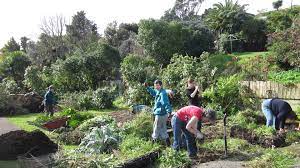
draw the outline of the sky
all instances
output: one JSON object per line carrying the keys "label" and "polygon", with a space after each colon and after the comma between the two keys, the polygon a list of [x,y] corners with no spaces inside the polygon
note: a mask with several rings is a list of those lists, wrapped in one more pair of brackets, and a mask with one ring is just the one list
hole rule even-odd
{"label": "sky", "polygon": [[[93,21],[97,24],[99,33],[102,34],[107,24],[116,21],[119,23],[138,23],[140,19],[146,19],[151,18],[158,19],[163,15],[165,11],[171,8],[176,0],[83,0],[8,0],[4,0],[1,2],[0,13],[0,19],[1,23],[0,28],[0,48],[2,48],[7,41],[12,37],[13,37],[19,42],[20,37],[25,36],[35,41],[41,32],[40,30],[42,19],[60,15],[64,16],[67,22],[70,23],[73,15],[78,11],[85,10],[87,18]],[[272,2],[275,0],[239,0],[239,4],[250,4],[247,7],[247,11],[255,14],[259,10],[272,10]],[[199,13],[203,13],[205,9],[212,7],[213,4],[219,2],[224,2],[224,0],[204,0],[204,2],[201,6]],[[300,5],[300,0],[287,0],[283,0],[283,8],[289,7],[292,1],[294,5]]]}

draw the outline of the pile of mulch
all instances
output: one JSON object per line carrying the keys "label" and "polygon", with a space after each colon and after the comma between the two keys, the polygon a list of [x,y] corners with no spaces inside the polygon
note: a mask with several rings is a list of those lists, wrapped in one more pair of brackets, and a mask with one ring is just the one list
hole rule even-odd
{"label": "pile of mulch", "polygon": [[131,112],[127,110],[122,110],[120,111],[112,112],[108,115],[115,119],[116,122],[120,124],[117,125],[123,125],[125,122],[130,121],[134,118],[135,114],[134,114]]}
{"label": "pile of mulch", "polygon": [[155,163],[155,162],[159,157],[159,155],[160,151],[154,151],[152,152],[137,158],[130,160],[126,161],[126,162],[121,164],[115,167],[118,168],[133,168],[131,167],[138,168],[142,168],[153,167]]}
{"label": "pile of mulch", "polygon": [[39,130],[34,130],[36,131],[28,132],[23,130],[19,130],[17,131],[12,131],[8,133],[4,134],[0,136],[0,160],[14,160],[18,158],[16,157],[23,155],[29,157],[29,153],[35,157],[51,153],[55,153],[58,149],[58,145],[56,144],[47,137],[44,133]]}
{"label": "pile of mulch", "polygon": [[257,135],[253,133],[253,131],[247,129],[237,125],[233,126],[232,126],[230,130],[230,137],[238,138],[247,140],[249,143],[253,144],[257,144],[263,147],[264,147],[268,148],[273,146],[278,147],[282,147],[286,145],[285,140],[285,134],[278,134],[268,137],[262,137]]}

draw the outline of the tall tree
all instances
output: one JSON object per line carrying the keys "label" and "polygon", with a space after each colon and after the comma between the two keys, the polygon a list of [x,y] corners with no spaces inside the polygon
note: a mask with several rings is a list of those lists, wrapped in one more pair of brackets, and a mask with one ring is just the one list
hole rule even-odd
{"label": "tall tree", "polygon": [[85,50],[88,45],[92,43],[97,42],[99,38],[99,35],[97,31],[97,25],[92,21],[88,19],[87,20],[86,13],[83,11],[79,11],[72,17],[72,21],[70,25],[66,25],[66,28],[67,38],[71,45],[82,49]]}
{"label": "tall tree", "polygon": [[28,40],[31,40],[25,36],[24,36],[20,38],[22,50],[23,51],[26,53],[27,48],[28,44]]}
{"label": "tall tree", "polygon": [[182,20],[180,21],[187,20],[191,20],[195,18],[198,13],[199,10],[201,5],[204,0],[176,0],[174,5],[173,8],[172,8],[165,12],[165,14],[162,18],[162,19],[167,21],[178,20]]}
{"label": "tall tree", "polygon": [[20,51],[20,45],[16,42],[14,38],[13,37],[6,43],[8,44],[4,44],[6,45],[0,50],[3,52],[9,52]]}
{"label": "tall tree", "polygon": [[167,65],[174,53],[182,53],[184,44],[184,39],[186,35],[186,31],[183,29],[181,24],[174,22],[168,22],[159,20],[155,20],[151,19],[152,20],[142,20],[139,24],[139,29],[138,40],[145,49],[147,54],[151,56],[157,60],[159,64]]}
{"label": "tall tree", "polygon": [[206,10],[203,16],[205,22],[208,26],[219,34],[224,33],[228,33],[232,34],[240,31],[241,30],[241,26],[247,19],[249,15],[246,11],[245,9],[246,5],[239,5],[237,1],[233,3],[233,0],[225,0],[224,4],[220,3],[214,4],[212,8]]}
{"label": "tall tree", "polygon": [[283,4],[283,0],[278,0],[272,3],[274,9],[278,10],[282,5]]}

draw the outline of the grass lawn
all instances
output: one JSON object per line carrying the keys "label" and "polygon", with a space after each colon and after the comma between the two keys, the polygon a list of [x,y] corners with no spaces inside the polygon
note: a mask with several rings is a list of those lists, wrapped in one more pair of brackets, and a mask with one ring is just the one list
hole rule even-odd
{"label": "grass lawn", "polygon": [[267,51],[263,51],[265,52],[235,52],[231,55],[237,56],[241,58],[246,58],[253,57],[261,55],[262,56],[267,56],[271,53]]}
{"label": "grass lawn", "polygon": [[15,160],[10,161],[6,161],[0,160],[0,168],[19,168],[19,165],[17,161]]}

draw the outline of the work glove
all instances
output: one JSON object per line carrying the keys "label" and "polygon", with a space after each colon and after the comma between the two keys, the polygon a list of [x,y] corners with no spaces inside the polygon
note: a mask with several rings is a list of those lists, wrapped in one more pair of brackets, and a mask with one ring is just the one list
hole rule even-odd
{"label": "work glove", "polygon": [[202,133],[198,132],[197,131],[196,137],[199,141],[200,140],[204,139],[204,135]]}

